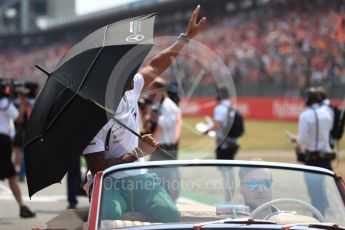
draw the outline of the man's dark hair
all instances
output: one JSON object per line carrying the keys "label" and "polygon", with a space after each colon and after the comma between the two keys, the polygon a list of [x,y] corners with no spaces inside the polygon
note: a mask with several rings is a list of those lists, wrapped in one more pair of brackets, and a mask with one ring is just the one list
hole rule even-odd
{"label": "man's dark hair", "polygon": [[241,183],[244,182],[244,177],[250,173],[251,172],[257,170],[263,170],[261,169],[265,170],[265,168],[268,172],[272,180],[272,175],[270,171],[266,168],[256,167],[244,167],[246,166],[239,168],[239,178]]}
{"label": "man's dark hair", "polygon": [[217,98],[219,101],[222,100],[226,99],[230,96],[229,95],[228,91],[226,87],[221,87],[217,88]]}
{"label": "man's dark hair", "polygon": [[317,103],[321,103],[321,97],[319,92],[316,87],[311,87],[307,89],[305,103],[307,106],[311,106],[313,104]]}
{"label": "man's dark hair", "polygon": [[324,87],[320,86],[316,88],[317,92],[319,93],[320,99],[322,101],[328,98],[327,93]]}

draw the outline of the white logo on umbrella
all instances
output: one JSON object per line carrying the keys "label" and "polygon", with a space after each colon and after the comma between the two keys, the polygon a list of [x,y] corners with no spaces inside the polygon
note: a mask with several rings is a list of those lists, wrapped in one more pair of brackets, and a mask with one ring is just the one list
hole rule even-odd
{"label": "white logo on umbrella", "polygon": [[127,42],[138,42],[143,40],[144,39],[144,35],[140,34],[135,34],[133,35],[127,36],[126,39]]}

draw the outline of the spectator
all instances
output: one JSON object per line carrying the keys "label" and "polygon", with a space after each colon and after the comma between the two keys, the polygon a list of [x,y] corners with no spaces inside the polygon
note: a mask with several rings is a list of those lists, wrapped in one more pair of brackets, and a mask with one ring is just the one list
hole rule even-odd
{"label": "spectator", "polygon": [[4,93],[4,89],[3,86],[0,86],[0,180],[9,179],[9,186],[20,208],[19,216],[23,218],[28,218],[36,216],[27,206],[25,206],[22,200],[21,195],[20,189],[18,185],[15,171],[13,163],[11,158],[12,152],[12,143],[11,139],[14,134],[14,129],[13,120],[17,118],[19,114],[18,110],[15,107],[9,100]]}
{"label": "spectator", "polygon": [[29,90],[27,88],[23,87],[19,87],[15,89],[15,90],[18,96],[18,97],[15,104],[19,111],[19,115],[17,119],[15,121],[15,128],[16,126],[15,136],[13,142],[14,151],[15,155],[15,161],[16,171],[19,172],[19,181],[23,182],[26,174],[25,172],[24,153],[23,154],[24,148],[24,140],[27,121],[32,109],[32,104],[29,102],[28,97]]}
{"label": "spectator", "polygon": [[[150,160],[168,160],[177,159],[177,153],[178,145],[181,129],[181,123],[182,121],[181,112],[177,104],[167,96],[167,83],[162,79],[154,81],[151,88],[153,92],[154,100],[158,109],[157,127],[155,131],[156,134],[155,137],[160,144],[160,147],[166,151],[162,152],[158,150],[150,155]],[[167,151],[169,154],[168,156]]]}
{"label": "spectator", "polygon": [[217,101],[218,99],[218,105],[215,107],[213,120],[215,125],[205,132],[207,134],[211,130],[216,131],[216,159],[224,159],[233,160],[239,148],[237,138],[244,134],[244,130],[243,119],[240,113],[235,110],[231,105],[228,97],[229,97],[227,88],[221,86],[218,90]]}
{"label": "spectator", "polygon": [[81,181],[80,160],[80,155],[74,154],[73,159],[71,159],[69,169],[67,173],[67,195],[68,205],[67,209],[74,209],[76,208],[78,203],[77,196],[79,194],[81,186]]}
{"label": "spectator", "polygon": [[[237,141],[237,138],[242,135],[244,131],[243,120],[242,116],[231,106],[229,99],[228,91],[226,87],[220,87],[217,91],[217,95],[218,105],[215,107],[213,121],[214,119],[214,126],[204,132],[206,134],[213,129],[216,133],[216,159],[221,160],[233,160],[239,148],[239,145]],[[227,168],[220,168],[223,175],[226,189],[228,187],[230,192],[226,193],[225,201],[232,202],[232,194],[231,190],[234,186],[233,185],[233,181],[234,175],[232,170],[229,171]]]}
{"label": "spectator", "polygon": [[[153,82],[152,87],[152,95],[156,104],[158,114],[157,121],[157,127],[155,131],[155,137],[160,144],[160,148],[153,152],[150,156],[150,161],[165,160],[176,160],[178,156],[178,146],[181,130],[182,121],[181,112],[177,104],[173,100],[168,97],[168,92],[173,95],[175,100],[179,100],[176,96],[176,89],[174,89],[175,93],[173,92],[172,88],[168,91],[168,86],[173,87],[173,86],[167,83],[162,79],[158,78]],[[163,170],[159,170],[158,169],[156,173],[160,179],[162,185],[171,197],[176,200],[178,196],[179,190],[173,188],[172,184],[178,184],[180,180],[178,170],[174,168]]]}
{"label": "spectator", "polygon": [[[298,136],[299,137],[291,139],[296,142],[296,152],[298,156],[298,160],[303,162],[307,165],[321,167],[327,169],[332,170],[331,162],[335,157],[335,153],[331,152],[330,141],[330,134],[333,124],[332,115],[320,105],[321,101],[320,94],[316,88],[312,87],[308,89],[305,101],[307,107],[305,111],[301,113],[299,117]],[[324,214],[328,206],[328,203],[324,195],[325,194],[324,181],[315,180],[311,175],[305,174],[309,194],[312,200],[312,204]],[[315,187],[323,188],[321,190],[315,191]]]}

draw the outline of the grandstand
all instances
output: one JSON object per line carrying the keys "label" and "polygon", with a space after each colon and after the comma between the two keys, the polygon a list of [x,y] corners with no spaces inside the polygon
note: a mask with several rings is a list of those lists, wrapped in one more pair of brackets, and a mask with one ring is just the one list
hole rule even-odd
{"label": "grandstand", "polygon": [[[241,97],[281,97],[296,98],[300,97],[305,88],[311,85],[324,85],[330,92],[330,96],[334,98],[342,98],[345,84],[345,33],[344,27],[345,5],[343,0],[317,0],[313,1],[303,0],[278,0],[274,1],[264,0],[204,0],[197,2],[203,6],[203,13],[208,19],[208,25],[197,40],[217,53],[230,71],[236,86],[237,95]],[[28,79],[41,82],[45,80],[44,75],[32,66],[37,64],[51,71],[67,50],[84,36],[97,28],[114,21],[146,13],[157,12],[156,36],[177,35],[184,31],[188,15],[195,5],[195,1],[181,0],[157,0],[137,1],[80,17],[71,13],[58,16],[66,8],[74,8],[73,1],[60,1],[59,7],[53,12],[48,10],[53,1],[33,0],[38,11],[39,17],[49,17],[49,12],[52,16],[44,29],[40,29],[32,24],[17,26],[17,30],[0,30],[0,74],[1,78],[22,79]],[[196,76],[200,70],[197,61],[182,57],[185,61],[180,61],[184,74],[184,84],[187,88],[192,82],[191,76]],[[212,76],[206,71],[194,96],[211,96],[215,90],[208,86],[213,83]],[[6,12],[4,3],[12,4],[19,9],[21,1],[14,1],[10,0],[0,4],[0,13]],[[170,41],[162,40],[157,40],[158,48]],[[168,71],[165,77],[173,77],[174,71]],[[17,16],[27,15],[23,13]]]}

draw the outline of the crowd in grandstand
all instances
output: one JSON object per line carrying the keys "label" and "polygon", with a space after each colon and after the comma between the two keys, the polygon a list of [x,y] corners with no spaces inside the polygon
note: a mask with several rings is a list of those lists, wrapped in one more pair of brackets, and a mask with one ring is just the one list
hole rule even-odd
{"label": "crowd in grandstand", "polygon": [[65,54],[72,45],[73,44],[62,42],[56,42],[54,43],[45,44],[39,45],[38,44],[27,46],[21,46],[3,47],[0,56],[0,76],[5,78],[38,80],[39,81],[42,73],[33,66],[37,64],[48,70],[52,70],[57,63],[60,58]]}
{"label": "crowd in grandstand", "polygon": [[[271,83],[275,85],[288,86],[302,89],[311,84],[330,84],[334,85],[345,84],[345,4],[337,0],[319,0],[315,1],[296,1],[277,4],[270,4],[253,7],[244,10],[228,11],[221,15],[209,15],[207,27],[197,40],[203,44],[215,51],[221,58],[229,69],[237,83],[241,84],[256,83]],[[2,47],[0,55],[0,76],[18,79],[28,78],[33,79],[39,79],[41,73],[32,66],[38,64],[48,70],[53,70],[58,61],[72,45],[74,41],[65,41],[50,43],[39,44],[27,46]],[[182,32],[180,23],[176,23],[174,29],[158,24],[156,29],[157,35],[178,34]],[[188,75],[195,75],[199,70],[195,66],[195,61],[183,62],[187,65]],[[206,82],[210,81],[211,76],[207,76],[202,80]]]}

